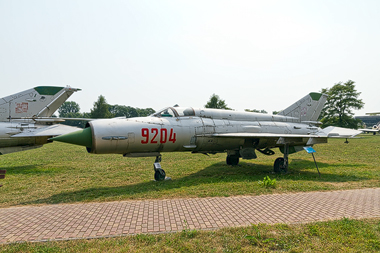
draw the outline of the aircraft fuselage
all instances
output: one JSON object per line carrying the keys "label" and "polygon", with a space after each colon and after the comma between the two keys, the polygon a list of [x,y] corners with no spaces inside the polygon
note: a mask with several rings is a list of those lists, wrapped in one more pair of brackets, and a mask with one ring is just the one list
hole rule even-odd
{"label": "aircraft fuselage", "polygon": [[284,156],[276,159],[274,165],[274,172],[287,172],[288,164],[288,154],[303,150],[305,146],[311,146],[315,144],[327,142],[327,138],[347,136],[347,138],[360,133],[360,131],[331,127],[321,130],[317,121],[327,97],[326,95],[319,93],[310,93],[276,115],[205,108],[199,109],[188,107],[167,107],[148,117],[136,118],[129,118],[97,119],[89,122],[84,130],[52,138],[54,140],[87,147],[88,152],[96,154],[122,154],[127,157],[135,157],[156,156],[154,167],[156,181],[165,180],[165,173],[162,169],[160,164],[162,152],[186,152],[210,154],[222,152],[227,152],[226,164],[231,165],[237,165],[240,159],[257,159],[256,150],[266,155],[271,155],[275,153],[272,148],[279,147]]}
{"label": "aircraft fuselage", "polygon": [[[87,148],[89,152],[98,154],[117,153],[127,156],[154,156],[161,152],[181,152],[190,151],[196,153],[209,153],[224,152],[227,150],[239,150],[246,147],[258,149],[280,146],[276,144],[278,138],[257,138],[223,137],[218,137],[217,134],[239,133],[288,134],[295,134],[304,135],[313,134],[317,132],[319,128],[300,123],[258,120],[256,121],[241,121],[225,119],[217,119],[205,118],[193,116],[194,117],[149,117],[125,119],[109,119],[95,120],[88,123],[91,130],[92,146]],[[305,145],[309,138],[294,138],[294,145]]]}

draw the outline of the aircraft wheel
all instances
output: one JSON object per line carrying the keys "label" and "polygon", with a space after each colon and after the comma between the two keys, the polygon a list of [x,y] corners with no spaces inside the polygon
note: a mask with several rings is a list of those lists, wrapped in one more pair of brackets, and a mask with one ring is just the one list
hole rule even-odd
{"label": "aircraft wheel", "polygon": [[165,179],[166,175],[165,171],[162,169],[157,169],[155,172],[154,177],[156,181],[163,181]]}
{"label": "aircraft wheel", "polygon": [[229,165],[235,166],[238,165],[239,161],[239,156],[235,155],[227,155],[226,162]]}
{"label": "aircraft wheel", "polygon": [[276,159],[274,163],[274,172],[277,173],[285,173],[287,172],[287,168],[284,165],[284,158],[280,157]]}

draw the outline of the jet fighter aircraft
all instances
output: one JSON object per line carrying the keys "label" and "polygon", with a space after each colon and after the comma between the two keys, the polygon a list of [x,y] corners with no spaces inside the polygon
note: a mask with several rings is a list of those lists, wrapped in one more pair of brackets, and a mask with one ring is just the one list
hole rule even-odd
{"label": "jet fighter aircraft", "polygon": [[54,123],[60,122],[64,120],[51,117],[53,114],[72,94],[80,89],[68,87],[39,86],[0,99],[0,155],[15,152],[41,147],[44,144],[49,143],[48,138],[59,135],[77,131],[79,128],[62,125],[51,125]]}
{"label": "jet fighter aircraft", "polygon": [[156,157],[154,165],[155,174],[154,176],[157,181],[165,180],[166,175],[160,164],[162,152],[184,152],[188,151],[193,153],[212,154],[223,152],[227,152],[226,162],[230,165],[237,165],[240,159],[256,159],[256,150],[266,155],[271,155],[275,153],[272,149],[278,147],[284,155],[274,161],[274,172],[286,172],[288,168],[288,155],[302,150],[304,146],[310,146],[320,143],[326,143],[328,137],[343,138],[348,138],[361,133],[361,131],[332,127],[321,129],[317,120],[328,96],[320,93],[310,93],[292,105],[276,115],[272,115],[248,112],[239,112],[230,110],[185,108],[181,107],[168,107],[148,117],[103,119],[95,120],[88,122],[86,128],[80,131],[52,138],[53,140],[85,146],[89,153],[100,154],[108,154],[112,153],[121,154],[125,157],[146,157],[151,156]]}
{"label": "jet fighter aircraft", "polygon": [[378,122],[377,125],[375,125],[371,128],[358,129],[358,130],[363,132],[366,133],[373,133],[373,135],[377,135],[375,134],[380,131],[380,122]]}

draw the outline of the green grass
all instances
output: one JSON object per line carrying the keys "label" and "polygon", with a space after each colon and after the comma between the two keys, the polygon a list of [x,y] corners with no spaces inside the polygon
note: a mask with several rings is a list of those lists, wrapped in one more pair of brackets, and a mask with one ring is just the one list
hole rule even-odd
{"label": "green grass", "polygon": [[[240,165],[233,167],[225,164],[225,154],[207,156],[187,153],[164,153],[161,165],[172,179],[171,181],[153,182],[153,166],[154,158],[124,158],[120,155],[97,155],[87,154],[84,148],[60,143],[52,143],[38,149],[1,156],[0,169],[7,169],[6,178],[0,181],[4,186],[0,188],[0,207],[24,205],[40,205],[61,203],[92,202],[137,199],[180,198],[266,194],[308,191],[321,191],[379,187],[380,169],[379,161],[380,151],[380,136],[365,135],[360,139],[352,139],[348,145],[341,139],[329,140],[329,143],[315,146],[317,152],[315,156],[322,174],[319,178],[311,155],[304,152],[290,155],[290,173],[282,175],[273,174],[273,163],[279,152],[274,156],[265,156],[258,153],[258,160],[241,160]],[[60,241],[41,243],[20,243],[0,246],[0,252],[188,252],[342,252],[380,252],[380,219],[357,220],[345,219],[335,221],[288,225],[284,224],[270,225],[261,224],[237,228],[228,228],[212,231],[190,230],[185,228],[182,232],[156,235],[142,234],[132,236],[86,240]],[[263,183],[268,175],[267,182],[276,182],[269,188]]]}
{"label": "green grass", "polygon": [[60,241],[37,243],[25,243],[2,245],[1,252],[47,252],[380,252],[380,219],[353,220],[345,218],[335,221],[288,225],[284,224],[268,225],[262,224],[236,228],[226,228],[213,231],[187,230],[176,233],[152,235],[142,234],[132,236],[86,240]]}
{"label": "green grass", "polygon": [[[0,169],[7,169],[6,178],[0,181],[4,186],[0,188],[0,207],[5,207],[21,205],[37,205],[63,203],[111,201],[134,199],[179,198],[267,194],[312,191],[323,191],[375,187],[379,187],[380,169],[379,161],[380,151],[380,136],[364,135],[362,139],[351,139],[349,144],[345,144],[343,139],[330,139],[328,144],[315,145],[316,152],[315,156],[322,175],[319,177],[311,155],[303,151],[290,155],[289,174],[277,175],[272,173],[274,159],[282,154],[277,150],[275,156],[264,156],[258,152],[258,159],[252,160],[241,160],[240,165],[234,167],[226,165],[225,160],[226,154],[221,154],[206,156],[201,154],[179,153],[163,153],[162,167],[173,180],[160,182],[153,181],[153,167],[154,157],[146,158],[125,158],[120,155],[98,155],[88,154],[83,147],[59,143],[45,144],[42,148],[0,156]],[[271,187],[264,187],[258,182],[263,180],[267,176],[276,180],[275,188]]]}

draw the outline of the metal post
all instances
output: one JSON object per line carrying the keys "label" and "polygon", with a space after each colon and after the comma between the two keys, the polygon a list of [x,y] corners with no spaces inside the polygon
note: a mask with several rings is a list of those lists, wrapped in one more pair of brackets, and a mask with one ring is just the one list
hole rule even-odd
{"label": "metal post", "polygon": [[321,176],[317,165],[313,152],[312,154],[314,161],[315,164],[319,175],[319,179]]}

